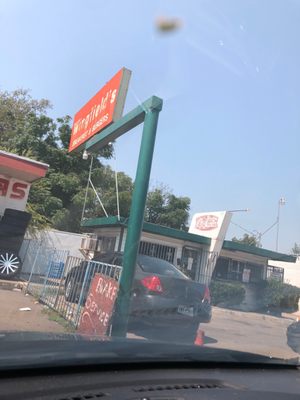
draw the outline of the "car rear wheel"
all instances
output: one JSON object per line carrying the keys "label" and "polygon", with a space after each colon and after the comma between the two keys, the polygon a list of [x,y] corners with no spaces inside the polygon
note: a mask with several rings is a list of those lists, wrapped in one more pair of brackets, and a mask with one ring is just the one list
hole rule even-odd
{"label": "car rear wheel", "polygon": [[16,253],[9,251],[0,251],[0,278],[3,279],[10,279],[14,277],[20,272],[21,266],[21,262],[20,258],[16,255]]}
{"label": "car rear wheel", "polygon": [[76,303],[78,303],[78,300],[76,294],[76,289],[75,280],[74,276],[71,276],[67,277],[65,285],[65,297],[66,301]]}

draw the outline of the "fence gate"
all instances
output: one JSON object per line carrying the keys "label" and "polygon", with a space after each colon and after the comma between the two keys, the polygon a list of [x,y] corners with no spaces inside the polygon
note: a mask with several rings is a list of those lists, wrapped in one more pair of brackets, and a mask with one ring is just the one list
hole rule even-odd
{"label": "fence gate", "polygon": [[83,309],[94,275],[97,273],[113,278],[119,281],[121,273],[122,267],[94,261],[88,261],[78,257],[68,256],[62,268],[57,261],[51,264],[44,282],[42,291],[40,296],[40,300],[58,313],[75,327],[77,327],[80,320],[81,312]]}
{"label": "fence gate", "polygon": [[65,262],[69,252],[68,250],[58,250],[52,247],[46,247],[40,240],[27,240],[24,244],[23,249],[21,249],[22,268],[20,278],[28,282],[26,291],[38,298],[40,298],[43,292],[46,281],[50,278],[54,278],[59,276],[64,267]]}

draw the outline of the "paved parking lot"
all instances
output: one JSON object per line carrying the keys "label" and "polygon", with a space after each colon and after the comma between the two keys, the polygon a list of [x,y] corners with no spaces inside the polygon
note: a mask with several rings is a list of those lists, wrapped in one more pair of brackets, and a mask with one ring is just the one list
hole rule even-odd
{"label": "paved parking lot", "polygon": [[[284,358],[293,358],[299,356],[291,350],[286,343],[286,330],[289,324],[293,323],[292,315],[287,315],[283,318],[268,315],[227,310],[215,307],[213,309],[213,317],[210,323],[201,325],[201,329],[205,331],[205,338],[204,345],[217,348],[225,348],[235,350],[247,351],[268,356]],[[66,327],[59,323],[49,319],[49,315],[43,311],[45,307],[40,304],[30,295],[26,296],[19,290],[6,290],[0,289],[0,330],[34,331],[47,332],[53,332],[57,333],[66,331]],[[26,308],[29,307],[31,311],[20,311],[20,308]],[[134,334],[128,334],[128,337],[138,338]]]}
{"label": "paved parking lot", "polygon": [[289,347],[286,342],[286,332],[287,328],[293,321],[293,316],[286,315],[285,319],[264,314],[234,311],[214,307],[212,321],[208,324],[204,324],[201,326],[205,333],[205,344],[211,347],[220,348],[225,348],[251,352],[268,356],[283,358],[292,358],[298,356]]}

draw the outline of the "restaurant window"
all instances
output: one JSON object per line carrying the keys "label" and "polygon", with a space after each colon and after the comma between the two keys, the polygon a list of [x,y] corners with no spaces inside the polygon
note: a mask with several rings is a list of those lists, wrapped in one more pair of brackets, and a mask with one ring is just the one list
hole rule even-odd
{"label": "restaurant window", "polygon": [[199,267],[200,259],[202,254],[202,250],[188,247],[184,247],[183,249],[181,262],[181,266],[180,268],[184,274],[191,278],[192,280],[201,279],[201,277],[197,276],[198,271]]}
{"label": "restaurant window", "polygon": [[230,260],[226,258],[220,257],[219,257],[217,261],[213,275],[213,279],[224,279],[224,280],[228,279],[229,263]]}
{"label": "restaurant window", "polygon": [[230,260],[229,264],[228,273],[228,279],[230,280],[241,281],[243,280],[244,264],[242,262],[234,260]]}
{"label": "restaurant window", "polygon": [[168,261],[172,263],[174,262],[176,248],[174,247],[143,241],[141,241],[139,247],[139,254],[141,254],[150,256]]}
{"label": "restaurant window", "polygon": [[110,237],[102,236],[98,236],[97,239],[97,251],[102,252],[113,252],[115,248],[116,241],[116,237]]}
{"label": "restaurant window", "polygon": [[267,269],[267,279],[271,279],[278,280],[278,281],[283,282],[284,278],[284,268],[276,267],[272,266],[268,266]]}

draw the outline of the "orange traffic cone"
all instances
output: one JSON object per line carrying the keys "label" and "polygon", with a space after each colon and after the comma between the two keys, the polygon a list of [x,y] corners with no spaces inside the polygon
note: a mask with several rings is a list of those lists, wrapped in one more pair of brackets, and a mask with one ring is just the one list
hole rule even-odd
{"label": "orange traffic cone", "polygon": [[201,346],[205,345],[204,344],[204,340],[205,332],[203,330],[199,329],[198,328],[196,335],[195,342],[194,340],[194,345]]}

